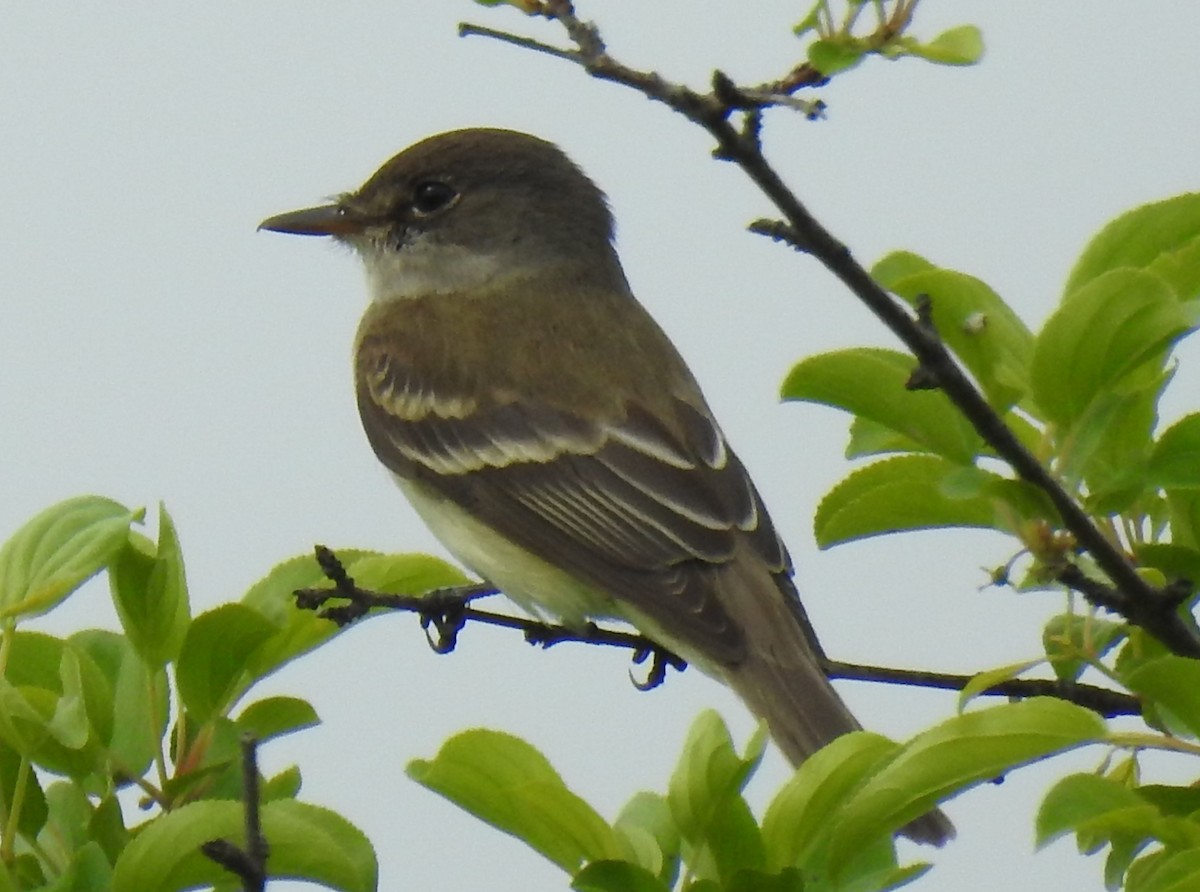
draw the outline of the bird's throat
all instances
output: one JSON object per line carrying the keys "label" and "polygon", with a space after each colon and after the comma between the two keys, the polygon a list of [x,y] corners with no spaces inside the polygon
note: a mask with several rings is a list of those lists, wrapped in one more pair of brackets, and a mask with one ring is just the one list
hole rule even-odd
{"label": "bird's throat", "polygon": [[363,260],[370,300],[376,302],[453,293],[463,294],[486,293],[487,286],[514,274],[514,265],[510,259],[477,251],[453,244],[432,244],[422,238],[399,248],[370,243],[356,246]]}

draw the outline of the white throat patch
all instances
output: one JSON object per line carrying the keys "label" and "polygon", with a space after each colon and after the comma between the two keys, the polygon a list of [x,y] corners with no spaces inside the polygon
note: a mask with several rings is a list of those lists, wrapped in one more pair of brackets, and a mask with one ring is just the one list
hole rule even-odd
{"label": "white throat patch", "polygon": [[370,300],[375,301],[417,297],[430,294],[473,291],[504,276],[506,269],[511,271],[512,266],[495,255],[481,254],[456,245],[431,243],[425,239],[419,239],[399,250],[380,248],[375,242],[355,245],[364,263]]}

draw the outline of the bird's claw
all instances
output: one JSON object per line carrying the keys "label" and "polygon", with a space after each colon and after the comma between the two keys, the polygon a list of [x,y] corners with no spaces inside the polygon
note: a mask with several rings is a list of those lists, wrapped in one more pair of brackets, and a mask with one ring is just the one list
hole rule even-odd
{"label": "bird's claw", "polygon": [[460,602],[430,605],[431,609],[420,613],[420,623],[424,631],[428,644],[435,653],[444,654],[452,652],[456,648],[458,634],[466,624],[464,604]]}
{"label": "bird's claw", "polygon": [[664,683],[668,669],[673,668],[680,672],[687,668],[687,662],[669,650],[656,646],[651,646],[637,649],[633,655],[633,662],[638,665],[644,662],[649,658],[651,660],[649,672],[644,680],[638,681],[630,671],[630,680],[639,691],[649,691]]}

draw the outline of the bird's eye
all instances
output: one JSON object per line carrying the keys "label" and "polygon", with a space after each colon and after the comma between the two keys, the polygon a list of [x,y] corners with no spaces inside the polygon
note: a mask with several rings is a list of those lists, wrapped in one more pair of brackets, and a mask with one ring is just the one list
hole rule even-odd
{"label": "bird's eye", "polygon": [[452,186],[440,181],[430,180],[418,183],[414,189],[412,207],[415,213],[420,216],[427,216],[448,207],[457,198],[459,193]]}

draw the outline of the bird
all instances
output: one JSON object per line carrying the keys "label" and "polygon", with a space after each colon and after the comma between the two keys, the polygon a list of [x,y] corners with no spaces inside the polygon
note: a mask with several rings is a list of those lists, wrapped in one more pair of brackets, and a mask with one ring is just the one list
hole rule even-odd
{"label": "bird", "polygon": [[[793,766],[859,724],[826,676],[820,645],[794,585],[792,561],[748,472],[731,447],[684,359],[631,290],[614,245],[614,220],[604,193],[557,145],[534,136],[506,129],[470,128],[429,136],[392,157],[359,188],[330,203],[269,217],[258,228],[288,234],[331,236],[360,255],[370,299],[354,340],[354,381],[361,422],[373,451],[433,534],[458,560],[530,614],[580,629],[597,620],[616,619],[730,686],[766,727]],[[898,831],[916,841],[940,846],[954,835],[951,822],[935,809]]]}

